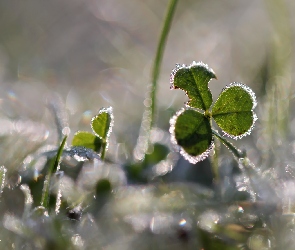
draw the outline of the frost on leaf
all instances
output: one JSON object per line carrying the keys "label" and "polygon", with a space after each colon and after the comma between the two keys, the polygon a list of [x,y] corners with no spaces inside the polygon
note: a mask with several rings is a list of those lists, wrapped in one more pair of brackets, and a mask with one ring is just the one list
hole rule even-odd
{"label": "frost on leaf", "polygon": [[201,62],[196,63],[195,61],[188,66],[184,65],[177,64],[175,68],[173,69],[170,77],[171,89],[176,89],[180,88],[180,89],[184,90],[189,98],[187,105],[191,107],[196,108],[203,110],[208,110],[212,103],[212,96],[211,92],[208,87],[208,83],[212,78],[216,78],[214,71],[205,64]]}
{"label": "frost on leaf", "polygon": [[108,107],[110,108],[103,108],[100,110],[98,115],[92,118],[91,122],[91,126],[93,131],[96,135],[97,136],[105,142],[106,142],[112,130],[113,122],[114,118],[113,117],[113,112],[112,107]]}
{"label": "frost on leaf", "polygon": [[170,126],[171,140],[173,144],[179,147],[181,153],[185,159],[194,164],[207,158],[210,152],[214,146],[213,141],[213,137],[209,118],[198,112],[194,110],[190,109],[181,109],[176,115],[171,118],[170,122]]}
{"label": "frost on leaf", "polygon": [[92,149],[93,150],[96,152],[99,152],[101,148],[102,144],[102,140],[98,137],[91,133],[82,131],[78,131],[74,136],[72,141],[72,145],[75,146],[81,146]]}
{"label": "frost on leaf", "polygon": [[248,87],[240,83],[234,83],[224,88],[217,100],[213,106],[212,111],[212,116],[217,124],[223,131],[224,133],[232,138],[237,139],[241,138],[246,135],[251,133],[254,126],[255,121],[257,120],[257,116],[253,111],[257,104],[255,95],[253,91]]}
{"label": "frost on leaf", "polygon": [[92,149],[81,146],[74,146],[72,147],[63,151],[63,155],[72,157],[73,158],[80,162],[81,161],[86,161],[96,159],[100,159],[100,158]]}

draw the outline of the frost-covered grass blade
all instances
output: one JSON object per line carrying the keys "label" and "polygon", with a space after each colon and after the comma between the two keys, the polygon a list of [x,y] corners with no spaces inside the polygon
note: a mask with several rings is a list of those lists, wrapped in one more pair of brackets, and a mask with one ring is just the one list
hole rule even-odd
{"label": "frost-covered grass blade", "polygon": [[185,91],[189,98],[187,105],[196,108],[204,110],[208,110],[212,103],[212,95],[210,89],[208,88],[208,84],[211,79],[216,77],[214,71],[205,64],[201,62],[194,62],[188,66],[178,64],[175,69],[173,69],[170,79],[171,87],[175,89],[179,88]]}
{"label": "frost-covered grass blade", "polygon": [[250,133],[254,125],[255,120],[257,119],[255,114],[253,111],[256,105],[256,100],[254,92],[248,87],[242,84],[238,83],[233,83],[224,89],[221,93],[214,105],[212,109],[212,116],[220,128],[228,135],[235,139],[240,138]]}
{"label": "frost-covered grass blade", "polygon": [[56,172],[58,169],[60,161],[61,156],[66,142],[67,136],[65,136],[58,150],[56,157],[54,161],[49,168],[48,171],[47,175],[45,179],[43,188],[41,202],[41,206],[43,206],[47,209],[48,209],[49,201],[49,195],[50,183],[52,174]]}
{"label": "frost-covered grass blade", "polygon": [[1,166],[0,169],[0,196],[2,192],[5,185],[6,174],[7,170],[4,166]]}

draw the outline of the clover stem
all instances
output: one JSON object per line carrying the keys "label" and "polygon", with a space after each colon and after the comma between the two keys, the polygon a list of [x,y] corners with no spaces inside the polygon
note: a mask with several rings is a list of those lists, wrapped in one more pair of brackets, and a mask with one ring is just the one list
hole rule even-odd
{"label": "clover stem", "polygon": [[257,196],[258,192],[256,190],[255,185],[252,180],[251,177],[253,174],[257,174],[257,172],[255,170],[255,166],[246,155],[246,153],[238,149],[230,142],[224,137],[222,136],[216,131],[212,129],[212,133],[231,151],[238,160],[239,162],[243,167],[242,171],[246,174],[248,178],[251,185],[252,192],[249,194],[252,196],[252,200],[255,201],[257,200]]}
{"label": "clover stem", "polygon": [[234,156],[238,158],[238,159],[243,158],[245,157],[244,153],[243,153],[238,149],[224,137],[222,136],[216,131],[212,129],[212,133],[229,149],[234,155]]}
{"label": "clover stem", "polygon": [[101,157],[100,155],[102,161],[103,159],[104,161],[106,149],[106,142],[103,142],[102,144]]}
{"label": "clover stem", "polygon": [[219,162],[218,161],[220,149],[220,143],[219,141],[215,139],[214,142],[215,146],[214,149],[214,153],[212,157],[212,169],[214,177],[214,182],[217,183],[219,182],[219,165],[218,167]]}

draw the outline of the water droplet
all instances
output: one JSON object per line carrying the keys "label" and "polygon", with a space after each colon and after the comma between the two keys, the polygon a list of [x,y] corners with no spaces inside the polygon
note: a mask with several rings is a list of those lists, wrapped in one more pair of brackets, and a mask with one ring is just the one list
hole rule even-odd
{"label": "water droplet", "polygon": [[69,127],[64,127],[62,130],[62,134],[68,136],[69,135],[71,130],[70,129]]}

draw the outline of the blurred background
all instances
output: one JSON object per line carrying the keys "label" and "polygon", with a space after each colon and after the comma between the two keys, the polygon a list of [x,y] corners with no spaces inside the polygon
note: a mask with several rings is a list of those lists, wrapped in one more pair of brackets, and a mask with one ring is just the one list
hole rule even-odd
{"label": "blurred background", "polygon": [[[159,129],[152,132],[153,151],[141,162],[134,161],[133,153],[140,130],[144,111],[150,103],[146,100],[151,79],[151,70],[169,0],[0,0],[0,225],[0,249],[99,249],[163,249],[242,249],[230,247],[244,243],[247,249],[294,249],[295,175],[294,54],[295,0],[205,0],[183,0],[178,3],[165,50],[158,87],[156,107],[157,111],[156,125]],[[240,82],[251,87],[257,96],[258,105],[255,110],[259,118],[251,135],[233,143],[245,151],[254,165],[249,179],[242,166],[224,146],[218,147],[213,161],[205,160],[194,167],[172,150],[168,133],[170,117],[188,101],[182,90],[170,90],[170,74],[176,63],[189,65],[193,61],[202,61],[214,70],[218,78],[208,83],[215,100],[224,87],[233,82]],[[50,217],[44,207],[39,207],[44,184],[48,182],[47,170],[61,137],[69,132],[68,147],[77,130],[91,131],[90,122],[100,108],[113,106],[114,125],[106,162],[98,161],[96,153],[83,162],[75,161],[76,152],[67,148],[64,152],[61,170],[55,173],[50,188]],[[253,192],[257,197],[258,204],[250,199]],[[214,166],[216,171],[218,178],[213,179]]]}
{"label": "blurred background", "polygon": [[[31,134],[56,144],[57,136],[53,117],[48,108],[49,102],[65,104],[65,115],[69,118],[70,137],[78,130],[90,130],[89,121],[101,107],[113,106],[115,118],[114,130],[117,142],[126,144],[132,150],[139,132],[144,106],[145,93],[150,82],[151,68],[168,2],[167,0],[83,0],[22,1],[16,0],[0,0],[0,102],[1,136],[17,131]],[[287,139],[289,147],[295,132],[292,112],[294,75],[293,66],[293,37],[295,20],[290,11],[295,8],[295,2],[290,0],[258,0],[242,1],[238,0],[208,1],[184,0],[179,2],[165,51],[157,96],[158,126],[167,130],[169,125],[169,120],[176,110],[182,107],[187,98],[182,91],[170,91],[169,75],[176,62],[190,64],[193,60],[202,61],[215,70],[218,79],[209,82],[215,99],[226,85],[232,82],[241,82],[251,87],[258,96],[258,105],[256,109],[259,119],[252,136],[236,144],[244,146],[249,144],[249,153],[259,162],[269,150]],[[2,148],[8,145],[0,144]]]}

